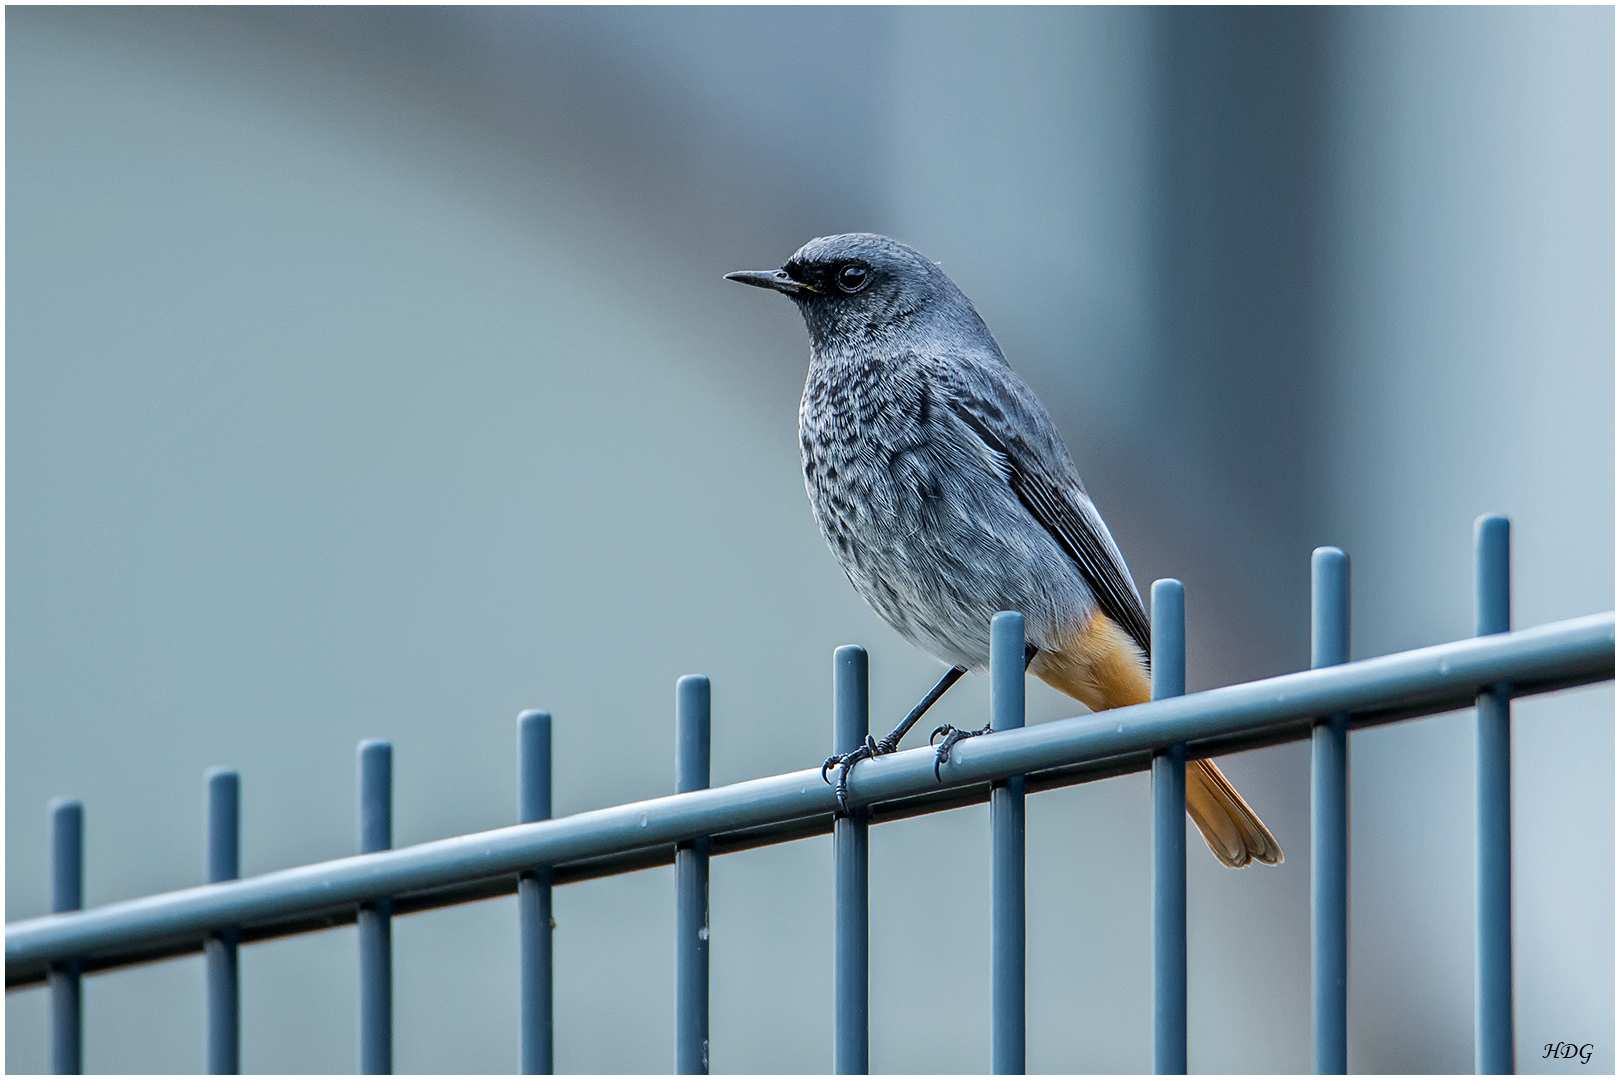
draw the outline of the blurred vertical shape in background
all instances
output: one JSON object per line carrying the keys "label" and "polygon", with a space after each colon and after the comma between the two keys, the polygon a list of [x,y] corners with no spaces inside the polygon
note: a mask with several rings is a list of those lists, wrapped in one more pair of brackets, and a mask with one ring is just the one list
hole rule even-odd
{"label": "blurred vertical shape in background", "polygon": [[[7,15],[7,918],[46,911],[49,855],[38,809],[58,794],[87,800],[86,906],[197,883],[195,779],[214,761],[241,763],[243,875],[349,852],[354,741],[387,729],[399,771],[396,846],[508,823],[514,782],[509,717],[532,706],[556,716],[555,814],[669,793],[668,683],[693,669],[712,676],[715,785],[817,764],[827,754],[828,652],[852,640],[870,649],[873,728],[892,723],[940,673],[855,598],[814,530],[800,483],[795,416],[808,348],[791,305],[722,282],[725,271],[774,265],[814,234],[885,231],[944,263],[1055,416],[1138,579],[1187,582],[1188,690],[1307,666],[1309,552],[1334,543],[1355,559],[1356,657],[1470,635],[1470,526],[1485,511],[1513,518],[1516,626],[1614,607],[1614,19],[1612,9],[330,8],[8,8]],[[1354,1072],[1472,1069],[1472,721],[1449,716],[1353,736],[1349,1065]],[[1613,1071],[1613,688],[1603,686],[1514,707],[1515,951],[1520,1069],[1553,1068],[1529,1049],[1573,1038]],[[1151,1066],[1148,784],[1140,775],[1032,797],[1028,806],[1029,1068],[1142,1072]],[[1292,857],[1282,868],[1226,872],[1189,845],[1189,1058],[1194,1071],[1303,1071],[1309,1067],[1308,751],[1294,745],[1223,760]],[[871,832],[871,1063],[874,1071],[980,1070],[989,1064],[986,818],[969,809]],[[715,860],[711,868],[712,1071],[831,1071],[832,869],[819,839]],[[556,890],[557,1071],[663,1071],[672,1054],[669,871]],[[510,898],[395,922],[395,1063],[400,1071],[512,1071],[517,1065],[516,910]],[[352,1066],[358,978],[350,930],[241,950],[243,1071],[342,1071]],[[85,979],[85,1066],[92,1071],[195,1071],[202,1066],[202,963],[189,960]],[[7,996],[7,1070],[45,1068],[45,995]],[[989,691],[975,676],[937,706],[940,721],[981,723]],[[1073,703],[1031,681],[1029,722],[1072,714]]]}
{"label": "blurred vertical shape in background", "polygon": [[1287,642],[1291,667],[1305,665],[1298,579],[1327,498],[1318,481],[1321,451],[1317,434],[1325,413],[1319,315],[1324,299],[1314,270],[1322,251],[1322,152],[1333,10],[1326,8],[1209,8],[1164,10],[1158,71],[1160,163],[1163,179],[1156,286],[1164,337],[1159,404],[1169,421],[1158,439],[1165,473],[1179,483],[1173,498],[1208,520],[1228,519],[1221,533],[1222,561],[1241,569],[1234,584]]}

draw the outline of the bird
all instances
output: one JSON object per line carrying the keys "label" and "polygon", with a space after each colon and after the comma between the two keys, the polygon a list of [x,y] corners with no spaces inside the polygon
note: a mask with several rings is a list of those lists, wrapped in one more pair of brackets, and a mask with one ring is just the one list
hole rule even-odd
{"label": "bird", "polygon": [[[1150,701],[1150,626],[1138,590],[1052,419],[1028,384],[1013,371],[976,308],[939,266],[902,242],[868,232],[812,238],[776,270],[732,272],[726,279],[783,293],[796,303],[808,331],[812,355],[798,414],[804,481],[819,530],[856,591],[895,631],[951,668],[888,737],[827,761],[822,772],[838,766],[839,806],[846,811],[847,772],[861,760],[893,752],[915,721],[967,671],[988,667],[990,618],[1002,609],[1022,612],[1026,622],[1026,669],[1095,712]],[[1227,867],[1281,863],[1282,851],[1272,834],[1213,762],[1196,758],[1186,771],[1186,808],[1216,858]],[[930,741],[940,740],[935,771],[959,740],[983,733],[940,726]]]}

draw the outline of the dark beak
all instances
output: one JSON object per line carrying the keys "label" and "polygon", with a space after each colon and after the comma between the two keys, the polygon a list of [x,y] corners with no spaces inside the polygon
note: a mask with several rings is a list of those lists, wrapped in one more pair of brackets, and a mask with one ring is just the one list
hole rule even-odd
{"label": "dark beak", "polygon": [[789,276],[785,270],[778,269],[773,271],[739,271],[726,274],[724,278],[758,287],[772,289],[794,297],[808,293],[816,293],[818,290]]}

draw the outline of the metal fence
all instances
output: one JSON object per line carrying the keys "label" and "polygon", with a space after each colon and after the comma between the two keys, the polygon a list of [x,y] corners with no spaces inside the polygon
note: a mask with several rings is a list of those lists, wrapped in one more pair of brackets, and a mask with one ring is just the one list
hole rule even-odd
{"label": "metal fence", "polygon": [[[562,884],[674,863],[676,884],[675,1072],[708,1072],[708,861],[712,856],[831,832],[834,842],[836,1070],[850,1075],[868,1071],[867,830],[873,824],[989,801],[991,817],[991,1072],[1025,1071],[1024,801],[1027,793],[1150,770],[1153,810],[1154,1063],[1159,1074],[1187,1071],[1185,761],[1308,738],[1312,744],[1312,1000],[1316,1072],[1345,1073],[1348,874],[1347,735],[1355,729],[1472,706],[1478,711],[1476,1063],[1479,1073],[1513,1072],[1509,717],[1511,698],[1614,678],[1614,612],[1509,632],[1509,522],[1488,516],[1476,526],[1477,638],[1350,663],[1349,565],[1339,549],[1321,548],[1312,555],[1312,670],[1185,696],[1183,593],[1179,581],[1159,580],[1152,585],[1152,703],[1024,728],[1024,622],[1006,611],[992,621],[990,672],[993,733],[959,744],[936,779],[933,751],[919,749],[861,763],[850,775],[850,813],[838,816],[834,793],[815,769],[709,788],[709,682],[688,675],[677,685],[678,794],[551,820],[550,715],[528,711],[518,718],[519,825],[391,850],[391,746],[372,740],[359,746],[361,855],[238,879],[238,774],[217,769],[208,776],[208,885],[81,910],[83,806],[75,800],[52,804],[52,915],[6,925],[7,988],[49,983],[51,1068],[76,1073],[81,1065],[80,983],[86,973],[201,952],[207,957],[207,1069],[224,1074],[238,1070],[237,949],[243,944],[357,922],[361,958],[360,1072],[390,1072],[392,1035],[391,919],[399,915],[517,892],[520,924],[520,1063],[524,1073],[552,1071],[551,889]],[[867,653],[848,645],[835,652],[834,750],[852,751],[868,734]]]}

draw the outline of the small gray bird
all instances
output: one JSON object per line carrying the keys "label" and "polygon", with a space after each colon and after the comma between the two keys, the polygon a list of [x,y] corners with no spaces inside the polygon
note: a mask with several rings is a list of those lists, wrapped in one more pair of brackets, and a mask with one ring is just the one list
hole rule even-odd
{"label": "small gray bird", "polygon": [[[973,305],[939,268],[911,248],[883,236],[857,233],[813,239],[776,271],[740,271],[727,278],[784,293],[797,302],[813,347],[800,411],[800,433],[806,486],[821,532],[859,594],[902,635],[952,668],[890,735],[824,766],[839,766],[842,803],[848,769],[864,757],[893,752],[909,728],[965,671],[988,666],[990,617],[999,610],[1017,610],[1025,615],[1029,670],[1095,711],[1149,701],[1149,622],[1125,561],[1087,492],[1054,423],[1031,389],[1012,371]],[[1187,809],[1215,856],[1227,866],[1281,862],[1282,851],[1268,830],[1212,762],[1196,760],[1187,769]],[[976,734],[944,727],[938,761],[944,761],[955,741]]]}

